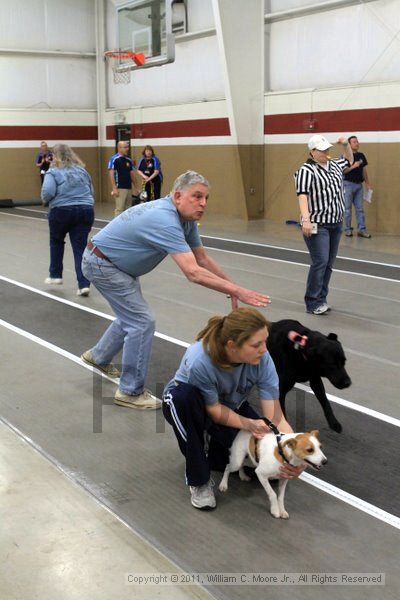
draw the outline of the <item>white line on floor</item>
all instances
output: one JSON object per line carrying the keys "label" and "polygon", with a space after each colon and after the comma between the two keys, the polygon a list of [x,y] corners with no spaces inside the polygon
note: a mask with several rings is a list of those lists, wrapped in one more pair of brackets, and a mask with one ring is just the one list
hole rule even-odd
{"label": "white line on floor", "polygon": [[[316,478],[304,472],[299,478],[312,485],[350,505],[400,530],[400,519],[394,515],[386,512],[373,505],[368,503],[357,497],[347,493],[339,488]],[[35,343],[72,361],[89,370],[93,371],[93,368],[82,362],[80,358],[62,349],[51,343],[5,321],[0,319],[0,325],[9,330]],[[30,443],[35,446],[37,445],[29,438],[22,436]],[[59,467],[59,463],[52,458],[51,461]],[[169,339],[166,335],[164,339]]]}
{"label": "white line on floor", "polygon": [[[224,238],[206,235],[201,236],[207,238],[214,240],[230,242],[241,244],[247,244],[251,246],[283,250],[305,254],[309,255],[308,251],[286,247],[277,246],[273,245],[254,242],[243,240],[237,240],[230,238]],[[400,265],[396,264],[385,263],[361,259],[354,258],[345,256],[337,255],[339,259],[378,265],[391,267],[400,268]]]}
{"label": "white line on floor", "polygon": [[[90,495],[97,505],[101,506],[119,522],[140,539],[147,547],[151,547],[151,549],[174,566],[177,572],[182,572],[181,567],[171,558],[165,554],[158,548],[149,541],[142,533],[137,530],[114,511],[111,507],[107,505],[103,499],[96,495],[96,488],[91,487],[91,482],[78,478],[76,471],[68,468],[54,457],[47,452],[42,447],[16,427],[4,417],[0,417],[0,421],[49,462],[71,481],[71,483]],[[209,592],[200,585],[198,586],[207,593]],[[210,600],[216,598],[210,595]]]}
{"label": "white line on floor", "polygon": [[[0,280],[2,280],[50,299],[93,314],[104,318],[110,321],[114,320],[113,316],[89,307],[61,298],[60,298],[27,285],[0,275]],[[361,413],[366,414],[384,422],[400,427],[400,420],[385,414],[341,398],[331,394],[327,394],[329,400],[336,403]],[[159,338],[184,348],[189,347],[189,343],[155,331],[155,337]],[[299,383],[294,386],[313,395],[314,394],[310,388],[302,384]]]}
{"label": "white line on floor", "polygon": [[365,513],[366,513],[400,530],[400,518],[397,517],[355,496],[350,494],[345,491],[330,484],[307,473],[301,473],[300,479],[321,490],[328,494],[333,496]]}
{"label": "white line on floor", "polygon": [[[284,260],[275,258],[267,257],[229,250],[226,250],[213,247],[209,247],[205,245],[204,247],[207,249],[219,252],[223,252],[231,254],[235,254],[241,256],[246,256],[254,259],[258,259],[265,260],[304,267],[305,268],[309,268],[309,264],[300,263],[293,261]],[[341,273],[354,275],[358,276],[371,278],[397,283],[399,283],[399,280],[367,274],[357,272],[348,270],[334,268],[333,271],[337,273]]]}
{"label": "white line on floor", "polygon": [[[212,240],[225,241],[240,244],[246,244],[258,247],[285,250],[292,252],[298,252],[304,254],[308,254],[308,251],[298,249],[254,242],[246,240],[239,240],[231,238],[226,238],[208,235],[203,235],[201,236]],[[391,267],[400,268],[400,265],[375,261],[360,259],[338,255],[337,258],[352,261]],[[35,212],[43,214],[44,211],[42,211],[35,209],[20,207],[16,207],[17,210],[26,210],[31,212]],[[96,217],[95,220],[106,224],[110,222],[109,220]]]}
{"label": "white line on floor", "polygon": [[[309,264],[300,263],[293,261],[286,260],[269,257],[265,257],[242,252],[211,247],[205,245],[204,247],[211,250],[229,253],[254,258],[256,258],[300,266],[308,268]],[[201,236],[211,239],[230,242],[247,244],[256,246],[296,252],[304,254],[308,254],[309,252],[292,248],[269,245],[246,241],[235,240],[227,238],[222,238],[210,236]],[[399,283],[399,280],[361,273],[349,270],[339,269],[335,268],[334,271],[340,273],[351,274],[392,282]],[[400,268],[399,265],[374,261],[368,261],[364,259],[359,259],[337,255],[337,258],[368,264],[373,264],[396,268]],[[1,214],[3,214],[20,218],[32,219],[36,219],[36,217],[30,217],[23,215],[14,215],[3,211]],[[95,220],[102,222],[109,223],[109,221],[96,218]],[[100,230],[103,228],[92,227],[92,229]],[[43,214],[43,211],[34,211],[39,212]]]}

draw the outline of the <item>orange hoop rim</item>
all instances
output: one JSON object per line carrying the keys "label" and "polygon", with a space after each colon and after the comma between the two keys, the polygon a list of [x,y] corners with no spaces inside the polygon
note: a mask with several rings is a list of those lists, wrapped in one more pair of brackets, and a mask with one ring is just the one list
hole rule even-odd
{"label": "orange hoop rim", "polygon": [[145,56],[143,52],[137,53],[130,51],[106,51],[104,54],[105,58],[122,59],[129,59],[133,61],[136,65],[141,66],[145,63]]}

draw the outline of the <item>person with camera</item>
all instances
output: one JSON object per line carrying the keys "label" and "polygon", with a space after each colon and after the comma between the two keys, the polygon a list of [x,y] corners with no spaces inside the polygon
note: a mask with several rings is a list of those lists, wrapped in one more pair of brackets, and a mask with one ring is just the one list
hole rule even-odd
{"label": "person with camera", "polygon": [[354,163],[344,171],[345,175],[344,185],[345,197],[345,233],[346,237],[353,237],[353,229],[351,226],[353,203],[355,208],[357,223],[357,237],[371,239],[371,234],[367,232],[366,227],[363,203],[364,201],[364,195],[363,184],[365,184],[366,190],[372,190],[369,180],[366,167],[368,163],[366,155],[359,151],[359,142],[357,136],[353,135],[348,138],[354,157]]}
{"label": "person with camera", "polygon": [[44,177],[46,173],[49,169],[51,165],[53,159],[53,155],[45,141],[42,141],[40,145],[40,151],[36,158],[36,166],[39,170],[41,182],[43,184]]}

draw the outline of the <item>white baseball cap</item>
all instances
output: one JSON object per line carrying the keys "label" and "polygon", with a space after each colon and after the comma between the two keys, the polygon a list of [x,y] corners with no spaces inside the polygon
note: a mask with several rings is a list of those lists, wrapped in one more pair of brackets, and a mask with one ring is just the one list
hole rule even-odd
{"label": "white baseball cap", "polygon": [[317,149],[318,150],[323,151],[333,146],[326,138],[321,135],[315,135],[310,138],[310,139],[308,143],[308,148],[311,150]]}

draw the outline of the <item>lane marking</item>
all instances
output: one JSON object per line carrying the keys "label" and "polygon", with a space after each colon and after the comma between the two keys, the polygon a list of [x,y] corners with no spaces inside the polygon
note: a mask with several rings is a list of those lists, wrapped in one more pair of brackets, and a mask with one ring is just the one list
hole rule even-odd
{"label": "lane marking", "polygon": [[[306,482],[337,498],[346,503],[400,530],[400,518],[358,498],[333,485],[320,480],[306,473],[304,473],[299,477]],[[5,321],[0,319],[0,326],[1,326],[69,360],[93,372],[93,368],[85,363],[78,357],[67,351],[43,339]],[[45,452],[44,455],[54,464],[59,467],[59,463]],[[22,436],[32,445],[36,448],[36,444],[29,438]],[[115,383],[117,382],[107,377],[106,378]],[[60,469],[65,473],[65,468]]]}
{"label": "lane marking", "polygon": [[[395,418],[375,410],[338,397],[327,392],[327,398],[333,402],[340,405],[345,407],[362,413],[400,428],[400,419]],[[305,385],[300,383],[296,383],[295,387],[311,394],[315,396],[315,395],[311,388]]]}
{"label": "lane marking", "polygon": [[85,363],[77,356],[35,335],[28,332],[1,319],[0,320],[0,326],[1,326],[43,347],[67,359],[92,372],[95,372],[113,383],[119,384],[119,379],[113,379],[89,365]]}
{"label": "lane marking", "polygon": [[304,472],[299,477],[300,479],[334,497],[356,508],[361,511],[366,513],[400,530],[400,518],[377,507],[333,485]]}
{"label": "lane marking", "polygon": [[[286,260],[256,255],[240,252],[230,250],[226,250],[207,246],[203,247],[211,250],[233,254],[241,256],[245,256],[249,257],[253,259],[259,259],[272,261],[287,264],[301,266],[306,268],[310,268],[308,264],[300,263],[294,261],[290,261]],[[333,271],[337,273],[341,273],[354,275],[363,277],[367,277],[396,283],[400,283],[400,280],[383,277],[374,275],[366,274],[361,273],[353,271],[334,268]]]}
{"label": "lane marking", "polygon": [[[277,246],[270,244],[265,244],[244,240],[239,240],[232,238],[226,238],[208,235],[203,235],[202,237],[214,240],[230,242],[237,244],[247,244],[252,246],[290,251],[308,255],[308,251],[282,246]],[[398,264],[387,263],[349,257],[347,256],[337,255],[337,258],[344,260],[359,262],[367,264],[371,264],[385,266],[400,269],[400,265]],[[42,214],[45,212],[43,210],[20,207],[14,207],[18,210],[25,210]],[[110,220],[104,219],[96,217],[94,220],[102,223],[110,223]]]}
{"label": "lane marking", "polygon": [[[0,275],[0,280],[22,288],[47,298],[104,318],[110,321],[116,319],[111,315],[107,314],[87,306],[83,306],[72,301],[57,297],[27,285]],[[366,414],[372,417],[395,426],[400,427],[400,420],[385,414],[356,403],[349,401],[331,394],[326,395],[331,401],[363,414]],[[155,332],[154,336],[186,349],[191,344],[159,332]],[[314,395],[311,389],[303,384],[296,383],[295,387]]]}
{"label": "lane marking", "polygon": [[[172,559],[168,555],[164,553],[147,538],[142,532],[135,528],[120,516],[107,504],[105,499],[99,495],[99,491],[98,486],[91,486],[90,482],[78,478],[76,471],[68,468],[46,451],[38,444],[5,418],[0,416],[0,421],[18,436],[35,451],[49,462],[64,475],[69,479],[69,481],[79,489],[84,491],[91,496],[95,503],[104,509],[118,521],[140,539],[146,546],[151,548],[155,552],[164,560],[166,560],[174,566],[177,572],[183,573],[181,567]],[[198,586],[208,594],[210,593],[199,584]],[[210,600],[215,599],[210,594]]]}
{"label": "lane marking", "polygon": [[[270,245],[247,241],[205,235],[200,237],[202,237],[214,240],[231,242],[237,244],[247,244],[253,246],[282,250],[308,255],[307,251],[285,247]],[[294,261],[279,259],[230,250],[217,248],[204,245],[205,248],[249,257],[275,261],[306,267],[310,267],[308,264],[300,263]],[[354,258],[338,255],[337,258],[344,260],[358,262],[368,265],[377,265],[400,269],[400,265],[396,264]],[[387,278],[379,276],[366,274],[348,270],[343,270],[335,268],[334,271],[343,273],[347,273],[399,283],[399,280]],[[38,219],[35,217],[30,217],[23,215],[16,215],[5,212],[0,212],[0,214],[5,214],[12,217],[13,216],[20,218],[33,219]],[[95,221],[109,223],[110,221],[95,217]],[[28,210],[31,212],[38,212],[44,215],[43,211],[36,211],[29,209],[20,208],[20,210]],[[92,229],[100,230],[103,228],[94,227]]]}
{"label": "lane marking", "polygon": [[[239,244],[247,244],[251,246],[255,246],[265,248],[284,250],[292,252],[296,252],[308,255],[308,251],[302,250],[286,247],[278,246],[242,240],[237,240],[230,238],[224,238],[213,236],[205,235],[201,237],[222,241],[231,242]],[[353,258],[345,256],[337,255],[336,259],[337,258],[344,260],[366,263],[367,264],[373,264],[392,267],[400,269],[400,265],[398,264],[385,263],[373,261],[362,259]]]}

